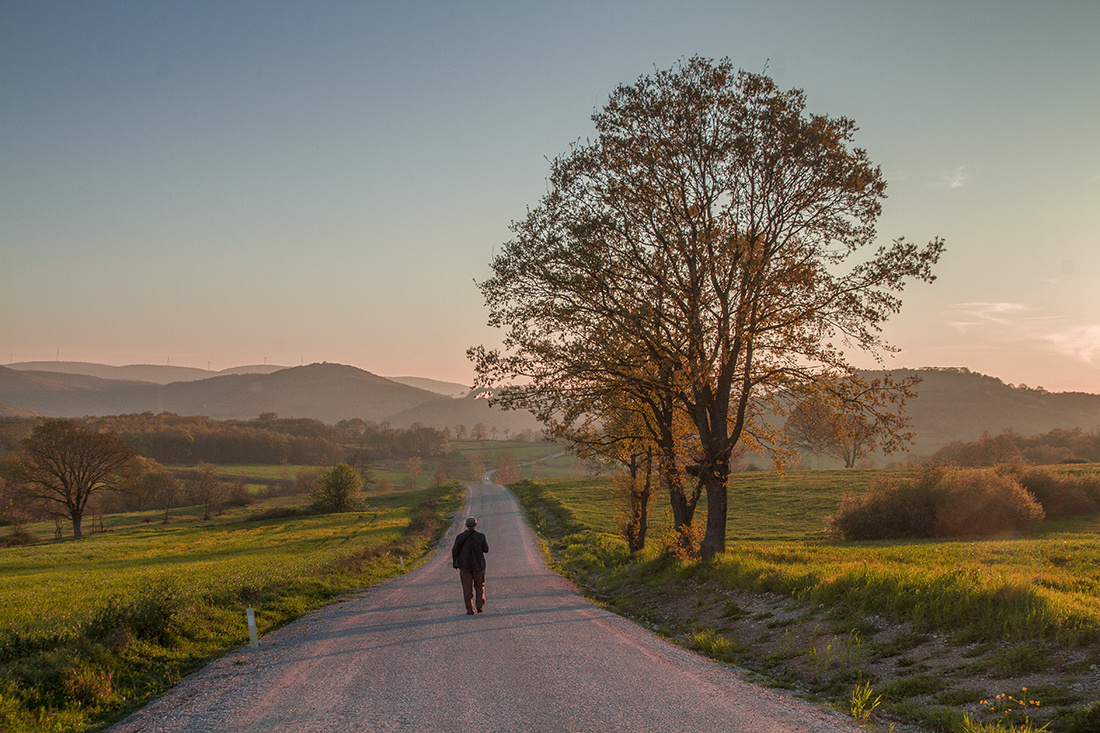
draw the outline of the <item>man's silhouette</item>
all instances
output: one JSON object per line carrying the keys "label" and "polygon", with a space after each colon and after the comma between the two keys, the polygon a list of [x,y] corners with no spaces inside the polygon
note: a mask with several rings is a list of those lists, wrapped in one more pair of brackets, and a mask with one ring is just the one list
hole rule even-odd
{"label": "man's silhouette", "polygon": [[482,613],[485,602],[484,584],[486,563],[484,555],[489,551],[485,535],[475,529],[477,523],[475,518],[469,517],[465,523],[467,530],[456,537],[452,552],[453,567],[459,569],[466,611],[469,616],[475,614],[475,590],[476,592],[476,612]]}

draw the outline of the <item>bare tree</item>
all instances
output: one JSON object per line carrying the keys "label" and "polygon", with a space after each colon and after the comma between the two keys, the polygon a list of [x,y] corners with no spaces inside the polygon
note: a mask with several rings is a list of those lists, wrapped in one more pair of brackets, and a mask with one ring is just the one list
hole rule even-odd
{"label": "bare tree", "polygon": [[[599,135],[552,162],[549,192],[524,220],[512,224],[514,237],[492,262],[493,276],[479,285],[490,311],[489,324],[506,328],[503,350],[471,349],[480,387],[492,389],[495,403],[534,410],[542,419],[559,412],[574,417],[599,406],[602,396],[619,391],[654,407],[677,526],[690,530],[694,503],[683,500],[681,517],[675,514],[677,500],[705,490],[708,510],[700,554],[709,560],[725,548],[728,478],[736,451],[772,440],[764,415],[783,408],[782,397],[826,377],[859,379],[840,346],[847,344],[875,355],[891,348],[881,339],[880,324],[901,307],[900,290],[908,279],[929,281],[944,245],[938,238],[921,249],[901,238],[869,254],[851,255],[873,244],[885,186],[881,173],[852,142],[856,127],[849,119],[807,114],[801,90],[781,91],[768,76],[735,71],[730,64],[696,57],[615,90],[606,106],[592,117]],[[675,426],[682,420],[691,426],[691,436],[679,441]]]}
{"label": "bare tree", "polygon": [[208,520],[212,518],[215,512],[222,504],[227,494],[227,488],[218,475],[216,466],[209,463],[201,462],[191,476],[185,479],[185,490],[189,497],[203,508],[203,521]]}
{"label": "bare tree", "polygon": [[898,381],[885,376],[870,381],[849,379],[836,380],[823,378],[813,385],[811,391],[795,401],[784,426],[784,432],[791,444],[798,449],[832,457],[844,462],[846,468],[853,468],[860,459],[879,447],[888,455],[906,446],[912,435],[907,431],[911,421],[902,410],[907,400],[915,396],[914,388],[920,379],[914,375]]}
{"label": "bare tree", "polygon": [[118,489],[121,474],[136,453],[114,432],[94,432],[79,426],[73,420],[51,420],[40,425],[22,442],[23,452],[11,466],[10,477],[25,495],[42,500],[55,512],[71,522],[74,539],[81,539],[82,522],[89,500],[101,491]]}

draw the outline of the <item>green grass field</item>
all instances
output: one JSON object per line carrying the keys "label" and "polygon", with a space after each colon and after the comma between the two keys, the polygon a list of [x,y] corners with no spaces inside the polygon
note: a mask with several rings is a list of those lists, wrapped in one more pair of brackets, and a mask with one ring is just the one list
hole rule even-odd
{"label": "green grass field", "polygon": [[[798,540],[824,537],[824,518],[834,511],[843,493],[865,491],[883,470],[852,470],[794,471],[779,475],[771,471],[734,473],[730,480],[727,540],[731,542],[746,540]],[[613,533],[617,531],[618,509],[609,489],[609,479],[605,477],[540,479],[540,486],[583,520],[585,525],[596,532]],[[657,493],[651,506],[651,527],[658,532],[672,524],[667,496]],[[700,499],[699,514],[706,512],[705,496]]]}
{"label": "green grass field", "polygon": [[[1019,679],[1043,692],[1047,707],[1031,716],[1054,731],[1100,730],[1100,684],[1093,670],[1100,664],[1100,516],[1047,523],[1038,536],[976,541],[835,542],[825,537],[824,522],[845,491],[863,492],[881,471],[838,471],[746,472],[731,477],[727,552],[713,563],[680,562],[665,551],[670,520],[666,497],[654,500],[647,551],[632,558],[616,534],[619,513],[607,479],[548,480],[514,486],[563,571],[585,585],[596,598],[717,659],[749,665],[775,684],[802,686],[847,712],[845,699],[858,683],[872,684],[885,693],[884,709],[898,721],[915,722],[933,730],[968,732],[966,720],[1005,724],[1003,731],[1028,730],[1020,713],[994,715],[979,702],[1010,689],[1008,680]],[[860,659],[832,668],[820,661],[845,649],[846,658],[858,650]],[[923,686],[904,682],[914,675],[930,681]],[[1082,692],[1062,694],[1065,686]]]}
{"label": "green grass field", "polygon": [[[520,467],[521,476],[527,478],[542,478],[560,476],[575,476],[584,472],[583,463],[569,456],[556,456],[564,451],[560,444],[537,441],[484,441],[451,441],[450,447],[458,456],[452,465],[459,475],[453,477],[465,481],[478,481],[481,477],[468,476],[469,459],[476,456],[488,471],[497,468],[503,456],[509,456],[520,464],[538,464]],[[218,472],[225,480],[244,479],[250,491],[257,493],[264,487],[262,482],[279,481],[293,481],[303,468],[323,471],[327,466],[275,465],[227,465],[218,465]],[[393,488],[404,488],[407,475],[406,459],[378,459],[371,468],[375,481],[385,478]],[[444,464],[441,456],[423,458],[421,471],[415,481],[415,488],[424,489],[433,484],[435,469]],[[176,465],[175,469],[188,468]]]}
{"label": "green grass field", "polygon": [[71,540],[0,549],[0,731],[86,730],[114,720],[156,695],[211,657],[248,641],[244,610],[253,606],[260,635],[347,593],[400,573],[400,556],[407,570],[414,568],[465,499],[465,488],[455,483],[441,489],[397,492],[372,497],[364,512],[257,519],[274,505],[235,510],[206,523],[189,514],[166,525],[141,522],[142,516],[120,516],[115,529]]}

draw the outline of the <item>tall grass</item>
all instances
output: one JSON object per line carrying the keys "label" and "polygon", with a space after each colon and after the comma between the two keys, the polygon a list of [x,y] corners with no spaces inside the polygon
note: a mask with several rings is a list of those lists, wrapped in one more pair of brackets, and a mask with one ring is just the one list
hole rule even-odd
{"label": "tall grass", "polygon": [[776,593],[815,604],[824,604],[858,613],[877,614],[924,629],[957,635],[967,641],[1052,641],[1071,647],[1100,643],[1100,537],[1069,535],[1055,538],[1010,541],[873,543],[855,545],[790,543],[775,544],[745,543],[736,545],[712,565],[694,565],[691,572],[726,587]]}

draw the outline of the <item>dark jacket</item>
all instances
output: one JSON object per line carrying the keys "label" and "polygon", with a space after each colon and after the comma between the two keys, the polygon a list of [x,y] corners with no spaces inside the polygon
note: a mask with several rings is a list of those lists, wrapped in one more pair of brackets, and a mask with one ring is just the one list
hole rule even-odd
{"label": "dark jacket", "polygon": [[485,535],[473,529],[468,529],[457,536],[452,551],[453,567],[461,569],[474,570],[485,570],[486,564],[484,555],[489,551]]}

